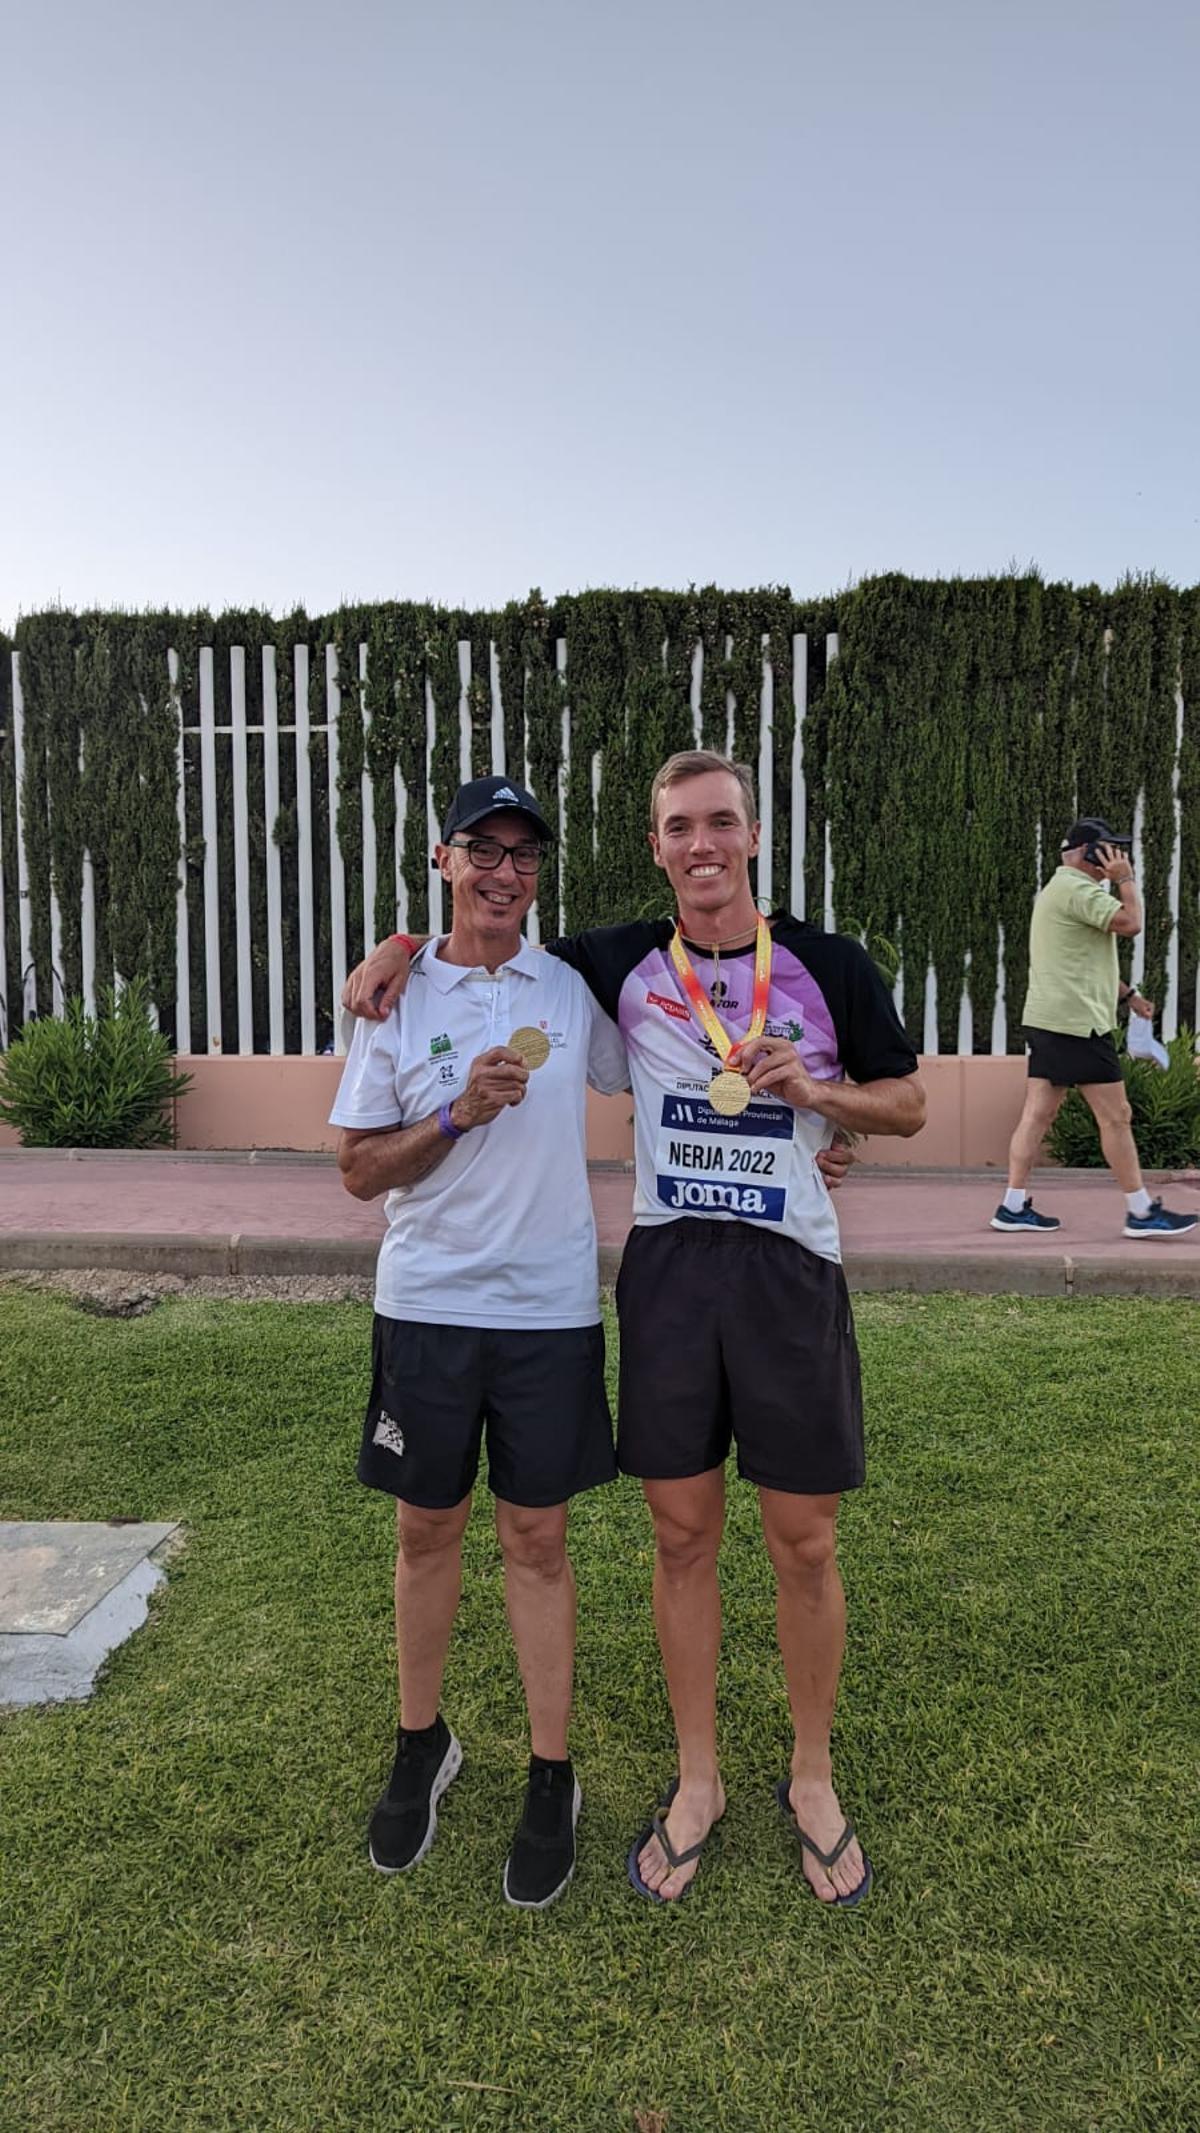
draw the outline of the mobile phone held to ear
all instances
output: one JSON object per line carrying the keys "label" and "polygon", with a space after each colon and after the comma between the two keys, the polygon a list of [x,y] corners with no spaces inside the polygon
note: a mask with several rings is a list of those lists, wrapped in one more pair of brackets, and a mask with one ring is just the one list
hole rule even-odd
{"label": "mobile phone held to ear", "polygon": [[1089,865],[1104,865],[1104,860],[1101,848],[1102,844],[1129,855],[1132,849],[1132,839],[1123,838],[1112,836],[1099,841],[1090,843],[1085,847],[1084,858]]}

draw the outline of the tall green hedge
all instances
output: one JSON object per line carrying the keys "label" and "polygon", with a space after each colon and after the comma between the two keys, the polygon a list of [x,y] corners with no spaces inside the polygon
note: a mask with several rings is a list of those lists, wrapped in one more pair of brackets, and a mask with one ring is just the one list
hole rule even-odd
{"label": "tall green hedge", "polygon": [[[1107,593],[1014,575],[984,580],[873,579],[833,599],[799,604],[787,590],[596,591],[548,602],[539,592],[493,613],[402,602],[343,607],[329,615],[43,612],[17,625],[26,724],[23,804],[38,971],[49,969],[51,870],[62,906],[62,976],[68,992],[81,986],[80,896],[84,849],[95,866],[98,968],[145,975],[169,1027],[175,1007],[176,713],[168,684],[167,649],[179,654],[181,699],[195,724],[200,648],[213,646],[218,726],[229,722],[229,648],[245,647],[248,724],[261,722],[261,648],[275,646],[280,724],[291,723],[295,646],[310,647],[310,719],[325,722],[325,645],[336,645],[342,691],[336,833],[346,869],[350,960],[362,951],[362,769],[373,777],[379,859],[375,919],[381,931],[393,920],[394,765],[411,796],[401,863],[413,925],[428,915],[429,860],[424,807],[427,685],[434,701],[433,798],[439,815],[459,778],[460,640],[471,645],[470,754],[475,773],[491,767],[490,646],[496,647],[509,767],[553,803],[562,767],[563,707],[570,708],[565,840],[543,894],[549,913],[561,897],[570,927],[665,907],[665,887],[645,848],[645,801],[652,770],[672,749],[692,745],[692,655],[702,647],[700,715],[704,744],[724,748],[731,714],[736,753],[757,764],[763,643],[774,665],[774,900],[785,901],[790,874],[793,636],[809,636],[808,708],[804,732],[807,906],[820,915],[827,821],[834,855],[836,914],[897,940],[905,956],[904,1019],[922,1037],[926,967],[937,970],[940,1043],[955,1048],[965,970],[977,1050],[989,1050],[1001,926],[1010,1042],[1019,1043],[1029,905],[1072,813],[1092,810],[1125,825],[1144,794],[1147,989],[1163,997],[1179,683],[1186,709],[1178,771],[1183,808],[1180,971],[1184,1013],[1194,998],[1200,941],[1200,591],[1133,579]],[[0,786],[6,914],[0,981],[13,1027],[21,1020],[8,643],[0,638]],[[279,814],[272,830],[282,860],[287,1045],[299,1047],[295,743],[281,736]],[[332,1034],[326,737],[311,738],[319,1045]],[[185,782],[193,1042],[205,1041],[199,738],[187,737]],[[248,745],[255,1044],[266,1043],[265,868],[261,741]],[[236,1031],[230,744],[218,742],[225,1043]],[[358,646],[368,646],[363,735]],[[597,832],[593,838],[593,762],[601,766]],[[825,641],[835,630],[841,655],[826,670]],[[567,643],[565,677],[556,668],[557,640]]]}

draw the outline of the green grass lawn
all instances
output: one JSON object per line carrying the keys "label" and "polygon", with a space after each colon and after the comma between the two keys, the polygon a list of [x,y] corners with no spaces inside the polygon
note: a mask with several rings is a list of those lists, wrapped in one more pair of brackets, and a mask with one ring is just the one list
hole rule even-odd
{"label": "green grass lawn", "polygon": [[769,1580],[748,1491],[735,1485],[723,1565],[727,1614],[720,1717],[730,1812],[691,1897],[669,1912],[639,1902],[624,1879],[626,1846],[671,1767],[671,1732],[648,1612],[649,1531],[636,1487],[625,1483],[581,1501],[572,1521],[581,1610],[575,1754],[585,1793],[578,1878],[545,1917],[506,1908],[499,1881],[524,1774],[523,1717],[486,1497],[478,1502],[445,1703],[466,1755],[430,1859],[412,1876],[388,1880],[366,1866],[363,1820],[391,1762],[391,1508],[353,1480],[370,1319],[360,1308],[172,1302],[139,1321],[99,1321],[60,1299],[0,1291],[0,1514],[13,1518],[179,1517],[190,1535],[152,1622],[116,1656],[91,1703],[0,1719],[4,2133],[405,2133],[478,2128],[493,2133],[1059,2133],[1200,2127],[1196,1675],[1200,1318],[1188,1303],[869,1297],[858,1306],[869,1405],[870,1481],[842,1513],[851,1638],[837,1728],[837,1777],[877,1865],[877,1887],[861,1912],[832,1915],[809,1897],[770,1794],[789,1747]]}

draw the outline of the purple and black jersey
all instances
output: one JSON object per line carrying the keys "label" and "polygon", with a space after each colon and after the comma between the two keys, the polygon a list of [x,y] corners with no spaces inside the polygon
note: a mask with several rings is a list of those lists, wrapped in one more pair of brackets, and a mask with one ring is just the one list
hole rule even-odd
{"label": "purple and black jersey", "polygon": [[[738,1118],[724,1117],[707,1102],[707,1088],[721,1063],[682,993],[668,950],[674,923],[666,919],[594,929],[550,944],[550,951],[579,971],[626,1041],[635,1103],[635,1223],[656,1225],[686,1216],[749,1221],[797,1241],[826,1260],[841,1260],[837,1220],[814,1157],[834,1136],[829,1121],[770,1096],[756,1097]],[[766,1034],[790,1038],[813,1079],[869,1081],[909,1075],[918,1062],[876,966],[859,943],[778,912],[770,918],[773,948]],[[751,1016],[754,945],[713,958],[687,942],[698,978],[733,1040],[745,1036]]]}

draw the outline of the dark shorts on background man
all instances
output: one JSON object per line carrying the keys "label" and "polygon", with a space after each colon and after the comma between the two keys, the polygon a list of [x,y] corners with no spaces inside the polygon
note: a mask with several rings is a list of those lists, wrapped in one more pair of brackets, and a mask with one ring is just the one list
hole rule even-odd
{"label": "dark shorts on background man", "polygon": [[1028,1077],[1046,1080],[1056,1086],[1067,1087],[1120,1082],[1123,1078],[1120,1060],[1111,1034],[1095,1032],[1086,1037],[1026,1026],[1024,1033],[1029,1046]]}
{"label": "dark shorts on background man", "polygon": [[796,1494],[833,1494],[862,1485],[865,1473],[860,1367],[843,1268],[794,1241],[741,1222],[696,1218],[634,1226],[626,1243],[617,1288],[621,1335],[618,1460],[622,1470],[645,1480],[689,1479],[722,1464],[736,1439],[739,1474],[756,1485]]}
{"label": "dark shorts on background man", "polygon": [[604,1374],[604,1337],[601,1325],[527,1332],[396,1320],[376,1313],[373,1332],[373,1377],[357,1470],[359,1480],[420,1508],[448,1509],[462,1501],[474,1484],[486,1427],[489,1487],[494,1496],[523,1508],[543,1508],[563,1503],[580,1491],[613,1480],[617,1473]]}

